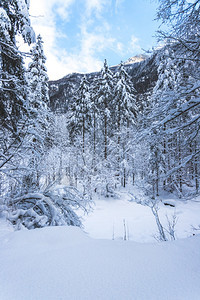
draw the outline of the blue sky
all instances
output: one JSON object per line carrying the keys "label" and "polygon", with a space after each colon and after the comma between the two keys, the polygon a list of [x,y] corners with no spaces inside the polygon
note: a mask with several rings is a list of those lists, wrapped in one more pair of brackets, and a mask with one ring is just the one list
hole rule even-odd
{"label": "blue sky", "polygon": [[47,59],[47,66],[50,79],[57,79],[73,72],[88,72],[97,71],[101,69],[105,57],[110,65],[115,65],[135,55],[143,53],[142,48],[147,50],[156,45],[155,31],[158,27],[158,23],[152,20],[155,18],[157,2],[152,0],[30,0],[30,11],[32,24],[35,30],[36,34],[41,34],[44,41],[44,48]]}

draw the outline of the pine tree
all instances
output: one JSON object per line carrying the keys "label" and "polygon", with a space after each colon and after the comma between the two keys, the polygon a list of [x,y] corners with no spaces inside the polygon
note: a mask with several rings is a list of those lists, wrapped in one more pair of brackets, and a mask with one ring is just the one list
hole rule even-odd
{"label": "pine tree", "polygon": [[[21,153],[28,126],[28,104],[27,97],[28,95],[27,84],[23,62],[23,58],[21,53],[16,46],[16,37],[18,34],[22,36],[25,42],[29,44],[35,40],[34,33],[31,27],[28,12],[28,5],[27,1],[19,0],[9,1],[0,1],[0,170],[5,189],[7,191],[12,189],[12,184],[16,183],[15,179],[19,181],[19,172],[22,167],[20,164],[21,158]],[[8,182],[10,183],[10,187],[8,187]],[[1,192],[5,195],[5,192]]]}
{"label": "pine tree", "polygon": [[16,132],[17,130],[17,123],[25,113],[26,89],[25,71],[24,70],[22,54],[17,49],[15,38],[17,34],[21,34],[26,42],[29,44],[34,41],[35,37],[32,29],[30,26],[30,21],[28,15],[28,7],[27,2],[18,0],[12,1],[8,1],[0,1],[0,56],[1,72],[0,76],[1,82],[1,87],[0,91],[1,95],[0,99],[0,120],[2,127],[6,127],[9,131]]}
{"label": "pine tree", "polygon": [[29,157],[29,166],[30,170],[29,174],[25,175],[26,190],[28,191],[38,189],[39,187],[39,167],[41,160],[45,153],[46,144],[46,140],[48,135],[49,122],[49,117],[48,104],[49,100],[48,89],[48,81],[47,70],[45,64],[46,59],[44,55],[43,46],[43,42],[40,34],[37,38],[37,42],[31,51],[32,61],[29,65],[27,76],[28,81],[29,85],[29,106],[28,104],[29,121],[28,134],[27,139],[29,144],[30,150],[28,153]]}
{"label": "pine tree", "polygon": [[117,151],[118,149],[117,158],[118,166],[115,167],[118,169],[117,174],[118,178],[121,172],[121,184],[125,187],[127,179],[127,167],[130,162],[129,157],[127,146],[128,140],[130,137],[130,130],[134,130],[133,128],[136,126],[137,112],[138,111],[136,103],[135,92],[136,92],[131,82],[130,77],[126,71],[122,63],[121,63],[119,67],[118,71],[115,77],[114,99],[113,102],[115,109],[112,113],[112,118],[115,124],[114,129],[115,127],[115,133],[117,137]]}
{"label": "pine tree", "polygon": [[92,149],[89,144],[92,142],[91,138],[93,134],[93,127],[92,120],[94,115],[90,89],[89,88],[89,83],[86,78],[86,76],[83,76],[80,83],[79,87],[74,93],[73,101],[70,106],[69,119],[69,124],[68,126],[69,130],[69,134],[71,141],[71,147],[74,148],[74,152],[77,155],[74,169],[76,170],[74,174],[76,185],[79,177],[81,182],[83,189],[83,195],[91,195],[91,176],[92,170],[93,156]]}
{"label": "pine tree", "polygon": [[113,112],[115,109],[113,100],[115,99],[113,94],[114,88],[114,77],[112,72],[109,68],[106,59],[104,65],[96,81],[96,91],[95,95],[97,111],[98,112],[97,116],[98,138],[98,162],[96,163],[95,182],[99,184],[97,184],[97,190],[101,193],[108,197],[113,195],[115,184],[115,178],[114,161],[113,150],[115,147],[113,143],[114,129],[114,116]]}
{"label": "pine tree", "polygon": [[113,75],[107,64],[107,62],[105,59],[104,64],[104,65],[101,71],[100,78],[100,82],[98,94],[99,100],[100,113],[102,117],[103,124],[102,124],[104,140],[104,157],[105,161],[107,160],[108,156],[108,152],[109,138],[111,137],[111,133],[113,128],[113,124],[111,115],[111,111],[113,108],[113,90],[114,84]]}
{"label": "pine tree", "polygon": [[73,102],[71,105],[70,112],[71,116],[70,117],[71,121],[70,122],[70,128],[71,136],[73,136],[75,132],[79,134],[81,134],[82,138],[81,144],[82,148],[82,153],[86,152],[85,151],[86,141],[85,142],[86,136],[86,134],[90,127],[91,119],[91,104],[90,99],[89,84],[85,76],[84,76],[81,81],[78,89],[75,93],[74,97]]}
{"label": "pine tree", "polygon": [[91,96],[91,126],[92,130],[91,137],[91,144],[93,147],[93,166],[95,169],[95,165],[99,162],[97,162],[97,155],[100,159],[101,151],[100,147],[102,135],[100,134],[101,130],[101,109],[99,92],[101,84],[101,80],[99,76],[96,76],[93,80],[90,92]]}

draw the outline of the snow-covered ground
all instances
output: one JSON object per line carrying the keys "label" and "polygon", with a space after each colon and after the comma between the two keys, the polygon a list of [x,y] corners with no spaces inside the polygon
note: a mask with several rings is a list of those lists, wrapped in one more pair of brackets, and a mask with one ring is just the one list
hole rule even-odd
{"label": "snow-covered ground", "polygon": [[[4,220],[0,218],[0,300],[132,300],[200,300],[200,236],[197,230],[195,237],[191,226],[198,226],[200,219],[199,215],[200,207],[200,202],[198,198],[194,201],[183,201],[172,199],[164,199],[169,203],[175,204],[175,208],[160,203],[159,215],[163,225],[167,227],[166,214],[170,218],[175,212],[178,218],[176,229],[176,235],[180,240],[158,243],[154,237],[157,232],[156,222],[149,207],[129,201],[131,196],[127,192],[119,191],[117,199],[96,199],[94,209],[88,216],[84,216],[84,231],[76,227],[49,227],[41,229],[13,231],[12,227],[7,225]],[[124,222],[128,241],[124,242]]]}
{"label": "snow-covered ground", "polygon": [[200,236],[193,237],[172,242],[153,244],[143,244],[134,242],[114,241],[93,239],[84,234],[81,229],[73,227],[49,227],[44,229],[26,230],[1,234],[0,243],[0,300],[91,300],[95,299],[104,300],[199,300],[200,290]]}
{"label": "snow-covered ground", "polygon": [[[150,207],[139,204],[135,202],[130,202],[131,196],[128,192],[122,190],[118,192],[118,199],[98,197],[95,200],[95,204],[92,211],[87,216],[83,216],[84,231],[94,238],[102,239],[119,240],[124,238],[124,221],[125,223],[127,239],[138,242],[147,243],[156,243],[156,237],[158,234],[158,230],[155,219]],[[176,218],[175,235],[177,239],[186,238],[198,233],[193,228],[197,228],[200,223],[200,197],[192,200],[182,200],[171,197],[170,198],[163,195],[162,200],[158,205],[159,208],[158,213],[162,224],[168,231],[168,224],[167,217],[170,222],[175,214]],[[174,205],[174,207],[164,205],[163,202]],[[134,190],[135,194],[137,194],[138,190]]]}

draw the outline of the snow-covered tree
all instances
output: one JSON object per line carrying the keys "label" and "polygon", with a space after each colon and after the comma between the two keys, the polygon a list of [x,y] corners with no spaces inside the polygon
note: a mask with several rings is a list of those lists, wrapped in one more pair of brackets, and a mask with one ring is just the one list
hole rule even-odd
{"label": "snow-covered tree", "polygon": [[200,55],[199,44],[199,40],[200,22],[199,24],[200,16],[200,1],[172,0],[159,0],[159,5],[157,11],[157,19],[161,20],[164,25],[167,24],[167,30],[159,30],[158,33],[161,39],[167,39],[172,43],[177,42],[180,46],[181,51],[184,52],[186,51],[191,59],[198,61],[199,53]]}
{"label": "snow-covered tree", "polygon": [[2,186],[6,189],[1,190],[3,196],[5,196],[5,192],[13,192],[14,184],[20,181],[21,175],[23,168],[21,164],[22,150],[24,147],[25,138],[28,127],[28,91],[22,54],[18,49],[16,45],[16,36],[21,35],[26,43],[30,44],[30,43],[35,41],[34,33],[31,27],[28,12],[29,5],[27,1],[22,0],[0,1],[0,170],[2,182]]}
{"label": "snow-covered tree", "polygon": [[98,75],[93,80],[92,85],[90,90],[91,106],[91,113],[92,111],[91,118],[91,144],[93,147],[93,163],[94,169],[97,162],[98,163],[97,157],[100,158],[102,149],[101,150],[99,146],[101,143],[102,137],[101,130],[102,124],[101,117],[101,107],[100,102],[101,104],[101,98],[99,94],[100,87],[101,81]]}
{"label": "snow-covered tree", "polygon": [[[83,154],[85,152],[86,134],[89,129],[91,121],[91,103],[89,89],[89,84],[87,81],[86,77],[84,76],[81,81],[78,89],[75,93],[72,105],[71,104],[70,114],[71,112],[70,121],[70,131],[75,132],[79,134],[81,133],[82,139],[82,150]],[[70,134],[73,135],[73,133]]]}
{"label": "snow-covered tree", "polygon": [[32,190],[39,189],[40,172],[39,168],[41,160],[45,153],[47,140],[49,132],[49,122],[50,114],[48,110],[49,95],[48,94],[48,81],[47,70],[45,64],[46,59],[44,55],[42,39],[40,35],[37,38],[37,42],[31,51],[32,59],[31,63],[29,65],[27,73],[27,79],[29,87],[28,104],[28,115],[29,121],[28,130],[26,139],[30,149],[27,153],[29,157],[28,167],[30,171],[24,177],[24,189],[29,192]]}
{"label": "snow-covered tree", "polygon": [[1,126],[13,132],[17,132],[17,123],[25,113],[26,107],[26,86],[25,73],[22,55],[19,51],[16,45],[16,38],[17,34],[21,34],[26,42],[29,44],[35,40],[34,34],[30,24],[28,13],[28,6],[27,1],[23,0],[19,1],[19,0],[12,1],[8,0],[9,1],[0,1],[0,81],[0,91],[1,95],[0,100],[0,118]]}
{"label": "snow-covered tree", "polygon": [[135,92],[136,92],[130,79],[130,77],[126,71],[122,63],[121,63],[115,76],[114,97],[113,103],[115,108],[112,112],[112,119],[114,123],[115,133],[117,137],[117,143],[116,141],[117,149],[117,164],[118,174],[118,178],[121,172],[121,184],[125,187],[127,179],[127,166],[131,163],[129,155],[127,146],[130,135],[130,130],[135,130],[137,121],[137,115],[138,111],[136,101]]}
{"label": "snow-covered tree", "polygon": [[[198,68],[195,70],[198,64],[193,61],[187,59],[188,55],[184,50],[182,58],[178,57],[180,53],[180,45],[169,44],[159,51],[158,60],[158,79],[149,100],[152,108],[146,116],[146,123],[150,125],[144,130],[151,134],[144,136],[149,142],[150,155],[149,166],[156,170],[155,179],[152,175],[152,188],[158,192],[159,187],[169,191],[176,191],[181,198],[184,186],[192,186],[188,170],[190,165],[196,179],[196,190],[198,190],[197,169],[196,159],[198,152],[196,145],[197,134],[199,126],[199,107],[198,109],[199,100],[197,95],[198,91]],[[156,188],[153,187],[156,183]]]}
{"label": "snow-covered tree", "polygon": [[116,83],[114,89],[114,102],[116,106],[116,110],[114,113],[116,116],[116,126],[118,131],[120,132],[120,128],[125,124],[128,128],[131,124],[136,124],[136,120],[138,109],[137,107],[135,94],[136,90],[134,88],[130,77],[126,71],[124,67],[123,63],[121,63],[115,76],[115,81]]}
{"label": "snow-covered tree", "polygon": [[102,125],[104,140],[104,159],[107,160],[108,155],[108,151],[109,139],[111,135],[112,130],[111,111],[113,108],[113,89],[114,83],[113,74],[109,68],[107,64],[107,61],[105,59],[103,68],[102,68],[99,80],[99,89],[98,93],[99,103],[100,113],[102,117]]}
{"label": "snow-covered tree", "polygon": [[40,228],[48,226],[60,226],[65,225],[76,226],[81,227],[81,221],[77,214],[76,214],[74,210],[81,209],[86,212],[87,201],[81,195],[76,188],[72,187],[60,186],[55,187],[45,192],[41,193],[28,193],[19,197],[10,200],[8,204],[12,209],[9,210],[8,217],[11,222],[18,230],[24,227],[28,229]]}

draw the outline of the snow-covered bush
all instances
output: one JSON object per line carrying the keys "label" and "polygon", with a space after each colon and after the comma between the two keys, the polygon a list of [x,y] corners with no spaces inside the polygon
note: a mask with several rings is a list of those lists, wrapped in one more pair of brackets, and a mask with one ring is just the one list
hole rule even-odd
{"label": "snow-covered bush", "polygon": [[8,220],[14,225],[16,229],[20,229],[23,227],[30,229],[39,228],[47,226],[57,226],[68,225],[81,227],[81,221],[77,214],[73,211],[79,208],[86,211],[87,202],[81,195],[75,187],[59,186],[55,188],[42,193],[29,193],[17,198],[10,200],[8,204]]}

